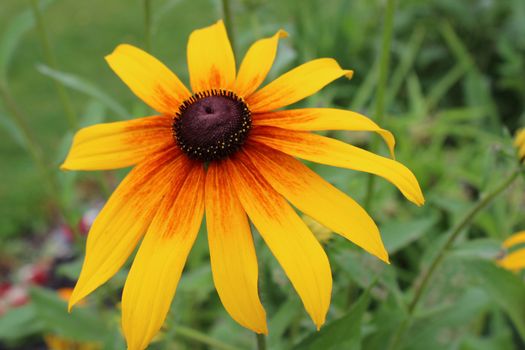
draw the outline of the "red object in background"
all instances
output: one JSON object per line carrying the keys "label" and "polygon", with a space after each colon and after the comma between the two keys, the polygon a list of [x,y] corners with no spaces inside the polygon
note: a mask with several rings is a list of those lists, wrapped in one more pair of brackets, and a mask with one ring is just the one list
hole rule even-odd
{"label": "red object in background", "polygon": [[74,238],[74,234],[72,229],[67,225],[64,224],[60,226],[59,230],[59,234],[63,236],[66,240],[69,243],[73,242]]}
{"label": "red object in background", "polygon": [[7,282],[4,282],[0,283],[0,300],[6,292],[11,288],[11,284]]}
{"label": "red object in background", "polygon": [[7,295],[7,300],[11,307],[19,307],[25,305],[29,300],[29,295],[26,287],[20,286],[13,286],[9,291]]}
{"label": "red object in background", "polygon": [[101,209],[101,207],[96,207],[90,209],[86,211],[79,222],[78,227],[81,234],[82,235],[87,235],[94,221],[99,213]]}
{"label": "red object in background", "polygon": [[28,265],[24,266],[19,272],[20,282],[24,284],[30,284],[43,285],[47,283],[49,279],[49,264],[43,263],[36,263],[38,264]]}
{"label": "red object in background", "polygon": [[2,294],[1,292],[0,297],[0,314],[4,313],[11,308],[19,307],[26,304],[29,300],[29,296],[28,292],[27,287],[20,285],[11,285],[6,282],[3,286]]}

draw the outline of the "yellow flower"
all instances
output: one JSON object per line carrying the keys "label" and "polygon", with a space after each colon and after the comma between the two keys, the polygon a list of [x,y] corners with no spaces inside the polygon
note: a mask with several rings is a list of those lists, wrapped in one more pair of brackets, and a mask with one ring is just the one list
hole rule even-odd
{"label": "yellow flower", "polygon": [[327,227],[386,262],[388,257],[376,225],[363,208],[353,200],[324,180],[295,158],[371,173],[382,177],[394,184],[412,202],[421,205],[424,201],[418,182],[410,170],[400,163],[333,139],[314,134],[309,131],[330,129],[372,131],[381,135],[392,151],[395,142],[392,134],[362,115],[344,110],[315,108],[309,109],[277,110],[315,93],[338,77],[351,76],[352,71],[344,70],[331,58],[316,59],[291,70],[257,91],[274,62],[279,39],[287,35],[282,31],[254,43],[248,51],[237,73],[233,52],[223,22],[193,32],[189,38],[187,54],[192,92],[163,64],[142,50],[126,44],[118,46],[106,59],[112,69],[136,95],[156,111],[158,115],[127,121],[91,126],[78,131],[62,168],[72,170],[100,170],[135,166],[114,192],[95,221],[88,236],[85,262],[70,301],[71,307],[113,276],[121,267],[143,237],[125,284],[122,299],[122,326],[130,349],[144,349],[161,327],[168,311],[189,252],[194,242],[205,211],[212,271],[215,287],[226,310],[240,324],[258,333],[267,333],[266,316],[258,296],[258,266],[248,219],[253,223],[283,268],[317,327],[323,325],[330,302],[332,281],[328,259],[320,244],[289,203]]}
{"label": "yellow flower", "polygon": [[525,162],[525,128],[521,128],[523,129],[518,130],[515,137],[514,144],[518,151],[518,156],[521,163]]}
{"label": "yellow flower", "polygon": [[[520,231],[511,236],[502,243],[503,248],[507,250],[511,249],[512,251],[503,257],[497,261],[500,266],[509,270],[516,271],[525,268],[525,231]],[[521,248],[517,246],[522,245]]]}

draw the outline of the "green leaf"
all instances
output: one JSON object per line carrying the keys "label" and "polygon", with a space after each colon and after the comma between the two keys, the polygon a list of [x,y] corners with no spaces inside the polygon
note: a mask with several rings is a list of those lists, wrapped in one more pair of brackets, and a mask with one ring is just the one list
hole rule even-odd
{"label": "green leaf", "polygon": [[[423,349],[430,350],[432,349],[439,350],[452,344],[457,341],[462,334],[468,332],[468,324],[478,315],[487,310],[490,306],[490,300],[483,289],[473,288],[466,290],[461,297],[451,302],[449,302],[443,307],[437,308],[431,312],[427,312],[424,317],[419,317],[405,338],[406,340],[403,349],[412,349],[410,350]],[[448,338],[444,339],[441,335],[446,329],[455,331]]]}
{"label": "green leaf", "polygon": [[450,253],[452,255],[456,257],[469,258],[477,258],[487,260],[495,260],[501,252],[501,242],[494,239],[485,238],[481,238],[464,242],[455,246]]}
{"label": "green leaf", "polygon": [[117,114],[121,119],[125,119],[129,118],[129,114],[126,109],[110,96],[103,92],[101,88],[76,75],[56,70],[45,65],[37,65],[37,70],[44,75],[56,80],[64,85],[89,96],[97,100],[103,104],[109,109]]}
{"label": "green leaf", "polygon": [[521,338],[525,341],[525,283],[515,274],[499,267],[493,261],[473,260],[465,260],[464,262],[467,269],[474,279],[487,293],[491,298],[508,316],[514,324]]}
{"label": "green leaf", "polygon": [[197,300],[205,300],[213,290],[214,286],[212,282],[212,276],[211,269],[209,265],[205,265],[200,267],[194,268],[184,273],[179,284],[179,292],[189,293]]}
{"label": "green leaf", "polygon": [[14,141],[21,147],[25,149],[26,147],[27,146],[22,133],[21,131],[13,121],[5,115],[1,113],[0,114],[0,127],[4,128],[7,134],[11,136]]}
{"label": "green leaf", "polygon": [[43,328],[43,323],[37,316],[34,305],[32,304],[28,304],[21,307],[15,308],[0,317],[0,341],[15,341],[29,336],[41,332]]}
{"label": "green leaf", "polygon": [[437,215],[430,215],[430,216],[415,220],[406,222],[404,221],[398,221],[390,223],[381,227],[383,240],[389,254],[393,254],[413,242],[417,240],[430,230],[437,222]]}
{"label": "green leaf", "polygon": [[283,337],[284,333],[294,320],[301,316],[302,312],[303,312],[301,302],[296,298],[290,298],[283,304],[268,322],[269,327],[268,340],[268,344],[271,349],[286,348],[284,342],[289,337]]}
{"label": "green leaf", "polygon": [[46,331],[77,341],[99,341],[110,331],[108,326],[100,315],[86,308],[79,306],[74,309],[71,313],[68,313],[66,302],[60,299],[55,291],[48,290],[41,288],[32,288],[30,292],[35,308],[37,319],[41,321]]}
{"label": "green leaf", "polygon": [[345,316],[326,325],[317,333],[312,334],[299,343],[294,349],[299,350],[327,350],[346,349],[348,350],[361,348],[361,327],[363,316],[369,304],[369,288],[359,299]]}

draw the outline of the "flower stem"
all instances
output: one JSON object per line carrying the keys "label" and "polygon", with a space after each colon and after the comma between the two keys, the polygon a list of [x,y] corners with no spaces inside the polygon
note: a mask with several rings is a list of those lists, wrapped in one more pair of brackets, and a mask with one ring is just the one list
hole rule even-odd
{"label": "flower stem", "polygon": [[[391,44],[393,32],[393,25],[396,2],[395,0],[387,0],[385,16],[385,22],[382,37],[379,78],[376,91],[374,114],[374,118],[380,126],[384,119],[385,99],[386,86],[388,80],[390,64],[390,60]],[[375,177],[371,175],[368,177],[367,188],[364,202],[364,206],[368,211],[370,208],[375,186]],[[376,150],[378,148],[378,144],[375,140],[371,147],[372,151]]]}
{"label": "flower stem", "polygon": [[264,334],[260,334],[256,333],[257,346],[257,350],[266,350],[266,337]]}
{"label": "flower stem", "polygon": [[29,152],[42,176],[47,186],[47,190],[54,196],[58,193],[56,182],[46,165],[46,161],[44,158],[44,153],[41,147],[36,142],[36,140],[27,124],[26,119],[11,95],[6,85],[0,83],[0,96],[8,112],[20,133],[23,139],[24,144],[28,152]]}
{"label": "flower stem", "polygon": [[152,19],[151,0],[143,0],[144,23],[144,42],[145,50],[149,52],[151,51],[152,35]]}
{"label": "flower stem", "polygon": [[[31,6],[37,27],[38,37],[43,50],[45,60],[47,65],[53,69],[58,70],[57,62],[50,45],[44,20],[40,9],[38,0],[31,0]],[[77,117],[65,87],[59,81],[53,80],[68,120],[69,125],[71,129],[76,129],[78,124]]]}
{"label": "flower stem", "polygon": [[221,0],[222,6],[222,10],[225,24],[233,51],[235,52],[235,38],[232,17],[231,5],[230,0]]}
{"label": "flower stem", "polygon": [[460,234],[472,221],[479,212],[490,204],[495,198],[512,184],[516,178],[520,175],[521,169],[517,168],[503,181],[490,192],[478,201],[454,227],[449,234],[447,239],[438,252],[432,260],[428,268],[423,273],[421,280],[414,293],[412,300],[408,306],[407,315],[404,320],[400,324],[393,337],[389,347],[390,350],[394,350],[398,348],[405,332],[412,320],[418,305],[426,289],[431,278],[439,265],[445,256],[446,252],[451,248],[456,239]]}

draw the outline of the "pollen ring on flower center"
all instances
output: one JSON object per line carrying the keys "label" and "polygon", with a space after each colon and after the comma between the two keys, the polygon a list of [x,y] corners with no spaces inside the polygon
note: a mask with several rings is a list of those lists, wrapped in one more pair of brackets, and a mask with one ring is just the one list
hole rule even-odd
{"label": "pollen ring on flower center", "polygon": [[181,104],[172,125],[173,135],[179,148],[191,158],[205,162],[219,160],[227,157],[239,150],[246,140],[252,123],[250,110],[244,100],[231,91],[214,89],[196,93]]}

